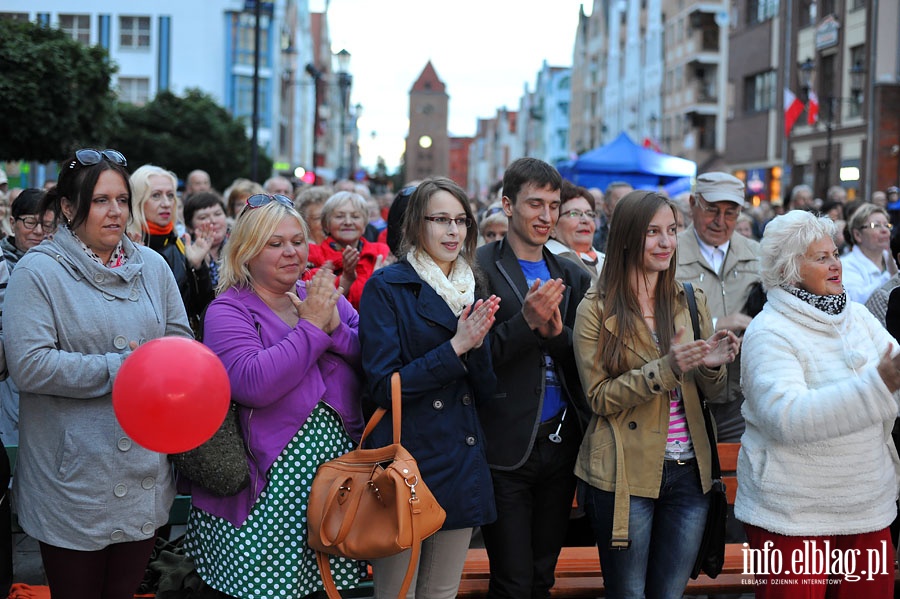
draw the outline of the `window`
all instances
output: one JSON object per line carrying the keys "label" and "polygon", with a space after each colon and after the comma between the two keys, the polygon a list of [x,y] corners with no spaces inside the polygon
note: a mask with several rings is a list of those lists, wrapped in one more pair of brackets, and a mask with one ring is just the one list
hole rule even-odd
{"label": "window", "polygon": [[90,15],[69,15],[59,14],[59,29],[66,33],[75,40],[85,44],[90,44]]}
{"label": "window", "polygon": [[[255,18],[253,14],[247,13],[232,13],[232,31],[234,54],[234,64],[253,66],[254,62],[255,46]],[[260,66],[266,69],[269,65],[269,39],[270,17],[263,13],[260,18],[260,49]]]}
{"label": "window", "polygon": [[761,23],[776,16],[779,8],[779,0],[747,0],[747,24],[754,24]]}
{"label": "window", "polygon": [[120,46],[123,48],[149,48],[150,44],[150,17],[145,17],[120,16],[119,20],[120,36]]}
{"label": "window", "polygon": [[149,99],[149,78],[118,77],[118,94],[120,101],[140,106],[146,103]]}
{"label": "window", "polygon": [[799,27],[803,28],[814,25],[816,21],[817,9],[816,0],[800,0],[799,5]]}
{"label": "window", "polygon": [[[253,113],[253,80],[251,76],[239,76],[233,77],[235,105],[233,112],[236,118],[246,118],[249,123]],[[269,120],[269,105],[270,105],[268,80],[261,77],[259,88],[259,99],[260,121],[266,124]]]}
{"label": "window", "polygon": [[750,113],[756,113],[772,109],[775,104],[775,99],[776,75],[775,71],[770,71],[747,77],[744,84],[744,101],[745,112]]}
{"label": "window", "polygon": [[[848,117],[860,117],[862,114],[862,109],[864,94],[865,76],[859,84],[864,89],[854,89],[854,76],[848,72],[850,91],[850,100],[848,103]],[[850,48],[850,62],[849,66],[851,70],[858,64],[865,68],[866,62],[866,50],[864,44]]]}
{"label": "window", "polygon": [[0,19],[4,19],[12,21],[26,22],[30,19],[28,13],[14,13],[0,12]]}

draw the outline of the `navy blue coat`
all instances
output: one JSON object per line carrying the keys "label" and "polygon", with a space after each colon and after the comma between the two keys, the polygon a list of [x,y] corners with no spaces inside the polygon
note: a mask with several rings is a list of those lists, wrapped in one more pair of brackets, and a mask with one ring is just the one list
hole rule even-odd
{"label": "navy blue coat", "polygon": [[[447,514],[443,530],[473,527],[491,523],[496,517],[492,482],[476,405],[491,399],[496,381],[491,363],[489,343],[487,337],[482,346],[459,358],[449,342],[457,330],[458,319],[439,295],[423,281],[405,260],[376,271],[366,284],[361,298],[359,331],[363,367],[372,398],[378,406],[391,407],[390,378],[393,372],[400,371],[402,392],[402,420],[401,443],[416,458],[423,478]],[[385,417],[370,437],[372,448],[392,443],[391,418]]]}

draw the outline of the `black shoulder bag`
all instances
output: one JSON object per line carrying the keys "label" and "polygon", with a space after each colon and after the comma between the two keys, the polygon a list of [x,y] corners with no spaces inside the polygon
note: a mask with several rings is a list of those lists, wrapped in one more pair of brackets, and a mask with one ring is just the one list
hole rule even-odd
{"label": "black shoulder bag", "polygon": [[[710,504],[703,535],[690,578],[696,579],[702,571],[714,579],[722,572],[725,558],[725,533],[728,505],[725,485],[722,479],[713,422],[706,400],[698,386],[697,390],[700,400],[710,447],[713,485],[709,493]],[[698,311],[693,288],[690,283],[684,283],[685,294],[691,318],[695,339],[701,339]]]}

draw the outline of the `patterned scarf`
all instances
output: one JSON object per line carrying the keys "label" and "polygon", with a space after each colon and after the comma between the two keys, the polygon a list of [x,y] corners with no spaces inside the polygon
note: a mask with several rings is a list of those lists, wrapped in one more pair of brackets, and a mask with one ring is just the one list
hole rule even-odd
{"label": "patterned scarf", "polygon": [[424,251],[418,252],[412,247],[406,256],[407,260],[422,280],[428,284],[446,303],[456,316],[461,315],[466,306],[474,302],[475,279],[471,268],[461,254],[453,263],[449,277],[445,275],[428,253]]}
{"label": "patterned scarf", "polygon": [[830,315],[836,315],[841,313],[846,306],[847,300],[846,292],[836,295],[817,295],[794,286],[786,285],[782,287],[788,292],[814,307]]}
{"label": "patterned scarf", "polygon": [[103,266],[110,268],[115,268],[123,265],[127,263],[128,259],[123,247],[122,241],[120,240],[110,256],[110,260],[104,264],[100,257],[78,237],[72,229],[67,226],[75,239],[90,258]]}

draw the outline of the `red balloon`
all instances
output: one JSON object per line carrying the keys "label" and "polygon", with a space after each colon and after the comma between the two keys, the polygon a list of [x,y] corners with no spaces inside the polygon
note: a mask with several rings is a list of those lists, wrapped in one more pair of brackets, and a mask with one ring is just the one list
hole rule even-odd
{"label": "red balloon", "polygon": [[197,447],[210,438],[222,424],[230,404],[230,383],[224,366],[216,354],[199,342],[181,337],[163,337],[146,342],[125,359],[114,381],[112,392],[113,407],[118,420],[123,429],[135,442],[148,449],[162,453],[180,453]]}

